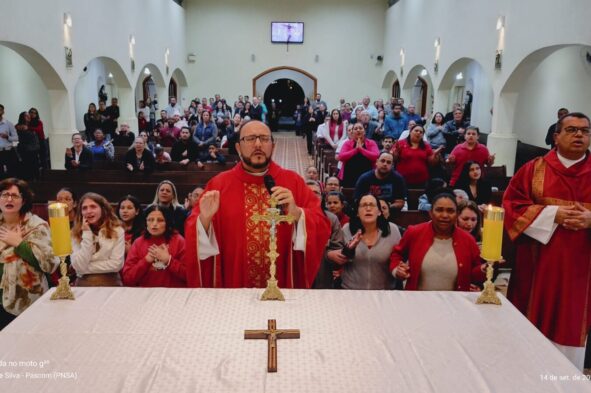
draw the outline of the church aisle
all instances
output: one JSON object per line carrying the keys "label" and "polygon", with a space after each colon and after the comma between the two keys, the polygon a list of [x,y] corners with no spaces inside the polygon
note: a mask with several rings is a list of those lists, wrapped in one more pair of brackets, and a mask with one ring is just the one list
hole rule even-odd
{"label": "church aisle", "polygon": [[313,164],[313,158],[309,157],[306,150],[306,140],[295,135],[293,131],[289,132],[277,132],[273,133],[276,143],[275,152],[273,158],[277,164],[284,168],[292,170],[302,175],[304,174],[306,167]]}

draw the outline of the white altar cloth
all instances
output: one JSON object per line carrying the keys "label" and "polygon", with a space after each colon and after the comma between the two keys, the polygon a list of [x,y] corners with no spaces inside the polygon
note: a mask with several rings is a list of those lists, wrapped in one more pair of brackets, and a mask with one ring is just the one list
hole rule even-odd
{"label": "white altar cloth", "polygon": [[[286,302],[260,302],[261,290],[96,288],[74,288],[76,301],[49,301],[52,289],[0,333],[0,392],[291,392],[508,392],[515,393],[569,392],[591,392],[591,383],[503,297],[503,306],[475,305],[476,293],[380,291],[283,290]],[[266,329],[268,319],[276,319],[278,329],[301,329],[301,339],[278,340],[278,373],[267,373],[267,341],[243,339],[245,329]]]}

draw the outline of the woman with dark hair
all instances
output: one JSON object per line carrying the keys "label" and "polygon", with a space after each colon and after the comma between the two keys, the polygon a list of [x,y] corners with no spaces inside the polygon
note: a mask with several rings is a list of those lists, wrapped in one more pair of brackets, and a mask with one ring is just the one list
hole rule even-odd
{"label": "woman with dark hair", "polygon": [[81,196],[72,234],[72,253],[70,257],[72,264],[78,275],[75,286],[121,286],[121,280],[119,274],[124,262],[125,245],[124,230],[108,201],[101,195],[89,192]]}
{"label": "woman with dark hair", "polygon": [[325,203],[326,209],[337,216],[342,227],[350,221],[349,216],[345,213],[346,203],[346,198],[341,192],[337,192],[333,191],[326,194],[325,199]]}
{"label": "woman with dark hair", "polygon": [[169,210],[157,205],[152,205],[146,209],[146,230],[143,235],[135,240],[131,248],[122,271],[123,282],[126,286],[149,287],[186,287],[186,269],[184,259],[184,251],[185,243],[183,238],[174,228],[173,218]]}
{"label": "woman with dark hair", "polygon": [[340,142],[347,138],[347,122],[342,120],[341,114],[338,109],[333,109],[330,116],[330,120],[326,121],[325,123],[318,127],[317,137],[321,142],[330,146],[335,151]]}
{"label": "woman with dark hair", "polygon": [[346,289],[384,290],[393,288],[394,280],[388,269],[392,248],[398,244],[401,237],[397,226],[386,221],[381,213],[378,199],[374,195],[368,194],[360,198],[356,211],[356,215],[352,217],[350,222],[343,227],[344,239],[347,245],[343,250],[342,254],[348,258],[347,262],[343,264],[344,270],[342,276],[342,287]]}
{"label": "woman with dark hair", "polygon": [[116,210],[116,214],[121,221],[125,232],[125,252],[127,256],[132,244],[142,233],[145,228],[145,221],[142,213],[140,201],[135,197],[131,195],[125,195],[118,203]]}
{"label": "woman with dark hair", "polygon": [[252,105],[249,100],[247,103],[246,101],[243,108],[240,112],[241,117],[244,118],[248,116],[248,117],[252,119]]}
{"label": "woman with dark hair", "polygon": [[454,188],[458,188],[464,190],[467,194],[470,200],[475,202],[482,211],[491,201],[492,195],[492,188],[490,183],[482,177],[482,166],[477,161],[467,161],[464,165]]}
{"label": "woman with dark hair", "polygon": [[37,134],[39,142],[40,147],[39,154],[39,161],[41,168],[45,169],[49,167],[47,159],[48,157],[48,142],[44,133],[44,127],[43,123],[40,119],[39,113],[36,108],[32,107],[28,111],[30,118],[29,129],[33,131]]}
{"label": "woman with dark hair", "polygon": [[65,168],[69,170],[77,169],[81,171],[87,170],[92,168],[93,162],[93,155],[91,151],[85,146],[81,133],[74,133],[71,137],[72,144],[72,148],[66,148],[65,155]]}
{"label": "woman with dark hair", "polygon": [[101,127],[102,121],[101,117],[98,113],[95,103],[89,103],[88,110],[83,119],[85,127],[86,141],[89,142],[94,139],[94,131]]}
{"label": "woman with dark hair", "polygon": [[440,112],[436,112],[433,117],[431,124],[427,127],[426,135],[430,145],[434,150],[442,146],[445,150],[446,142],[445,135],[443,132],[445,125],[445,116]]}
{"label": "woman with dark hair", "polygon": [[78,203],[76,195],[72,189],[64,187],[57,192],[56,197],[56,201],[65,204],[69,207],[67,212],[69,217],[70,227],[72,227],[75,220],[77,204]]}
{"label": "woman with dark hair", "polygon": [[478,244],[481,240],[481,214],[479,209],[475,202],[471,201],[463,201],[458,204],[458,215],[457,226],[471,234]]}
{"label": "woman with dark hair", "polygon": [[21,112],[19,116],[18,122],[15,127],[17,131],[19,140],[17,151],[20,157],[20,163],[18,172],[20,173],[20,178],[27,180],[38,179],[39,177],[39,158],[40,146],[39,139],[36,132],[29,127],[30,121],[30,116],[28,112]]}
{"label": "woman with dark hair", "polygon": [[430,146],[423,141],[424,129],[421,125],[416,125],[410,129],[409,136],[403,140],[399,140],[394,146],[392,150],[395,162],[397,162],[396,169],[404,178],[407,184],[408,188],[424,188],[429,178],[429,166],[433,165],[439,161],[439,155],[443,147],[433,150]]}
{"label": "woman with dark hair", "polygon": [[168,180],[162,180],[157,187],[156,193],[153,201],[150,206],[157,205],[169,210],[173,217],[173,224],[176,230],[182,235],[184,235],[184,224],[188,214],[184,207],[179,203],[177,190],[173,183]]}
{"label": "woman with dark hair", "polygon": [[431,221],[408,227],[400,243],[393,249],[390,262],[390,269],[395,278],[406,281],[405,290],[453,290],[462,291],[479,290],[473,283],[481,283],[484,279],[483,266],[480,259],[480,251],[473,237],[465,231],[456,228],[458,208],[453,194],[444,193],[436,195],[433,199],[430,213]]}
{"label": "woman with dark hair", "polygon": [[31,213],[33,202],[33,194],[27,183],[22,180],[14,178],[9,178],[0,182],[0,265],[0,287],[2,294],[2,307],[0,307],[0,330],[2,329],[49,289],[45,274],[53,273],[60,261],[53,256],[49,226],[44,220]]}

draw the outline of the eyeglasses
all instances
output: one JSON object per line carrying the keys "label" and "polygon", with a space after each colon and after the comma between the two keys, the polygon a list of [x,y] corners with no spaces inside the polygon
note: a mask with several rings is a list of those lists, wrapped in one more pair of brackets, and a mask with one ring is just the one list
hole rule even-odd
{"label": "eyeglasses", "polygon": [[589,127],[579,127],[571,126],[564,128],[564,130],[567,134],[577,134],[578,131],[581,131],[582,135],[587,136],[590,134],[591,130],[591,128]]}
{"label": "eyeglasses", "polygon": [[268,135],[251,135],[240,138],[240,141],[242,141],[248,144],[255,144],[256,140],[258,139],[261,143],[262,144],[266,144],[271,142],[272,141],[272,137]]}
{"label": "eyeglasses", "polygon": [[373,203],[364,203],[359,205],[359,208],[377,208],[377,205]]}
{"label": "eyeglasses", "polygon": [[5,192],[0,194],[0,199],[5,200],[11,199],[16,201],[22,199],[22,195],[20,194],[16,194]]}

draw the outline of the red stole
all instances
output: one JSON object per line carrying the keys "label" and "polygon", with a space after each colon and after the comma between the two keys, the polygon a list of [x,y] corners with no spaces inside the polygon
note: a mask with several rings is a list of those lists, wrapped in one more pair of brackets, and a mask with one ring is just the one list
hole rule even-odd
{"label": "red stole", "polygon": [[509,299],[550,339],[559,344],[571,346],[583,346],[591,324],[591,230],[570,231],[559,225],[548,244],[544,245],[529,237],[521,235],[533,222],[545,206],[552,205],[565,206],[578,202],[591,210],[591,159],[588,152],[586,159],[568,168],[564,167],[558,159],[555,149],[546,155],[529,162],[515,174],[504,194],[503,205],[506,211],[505,228],[517,247],[516,264],[512,272],[508,295]]}
{"label": "red stole", "polygon": [[[268,206],[268,194],[261,176],[255,176],[244,171],[240,162],[232,169],[216,176],[207,183],[206,191],[219,189],[221,203],[220,208],[212,220],[220,252],[217,256],[198,262],[196,222],[199,212],[198,203],[194,208],[191,215],[186,222],[186,254],[189,286],[222,287],[265,287],[268,276],[269,259],[266,255],[269,241],[268,224],[251,222],[250,217],[255,213],[265,213]],[[292,238],[296,225],[284,223],[278,225],[277,233],[279,257],[277,261],[277,277],[280,287],[289,288],[309,288],[315,277],[330,234],[330,223],[320,209],[320,200],[309,190],[300,176],[271,163],[268,172],[275,180],[277,185],[291,189],[297,205],[304,210],[306,225],[306,252],[293,251]]]}

